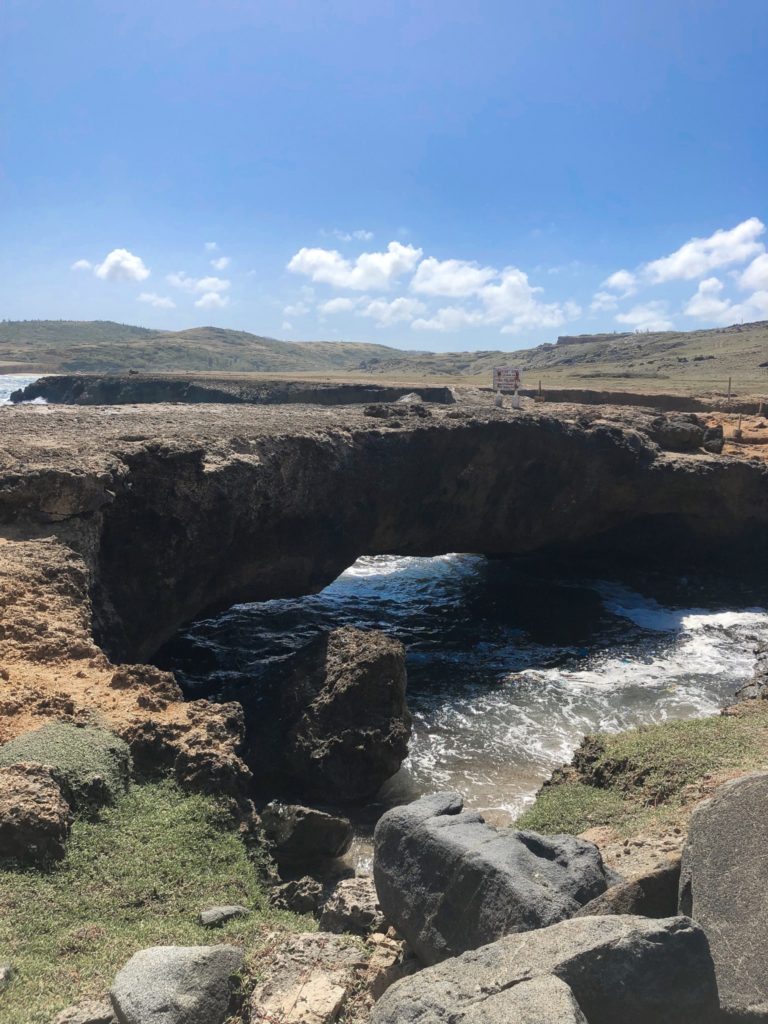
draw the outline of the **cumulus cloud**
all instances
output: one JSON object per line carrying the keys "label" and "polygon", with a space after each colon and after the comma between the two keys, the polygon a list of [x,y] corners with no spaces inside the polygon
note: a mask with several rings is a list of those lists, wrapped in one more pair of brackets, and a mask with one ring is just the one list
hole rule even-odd
{"label": "cumulus cloud", "polygon": [[93,264],[88,260],[84,259],[80,259],[71,264],[70,269],[74,271],[88,271],[93,269]]}
{"label": "cumulus cloud", "polygon": [[732,303],[728,300],[720,297],[724,287],[723,283],[716,277],[709,277],[699,283],[697,291],[690,299],[684,308],[684,314],[701,319],[720,321],[729,317]]}
{"label": "cumulus cloud", "polygon": [[411,289],[415,292],[426,295],[452,297],[466,297],[474,294],[497,275],[498,271],[492,267],[482,267],[477,262],[454,259],[440,261],[433,257],[428,257],[420,262],[411,283]]}
{"label": "cumulus cloud", "polygon": [[140,257],[123,248],[118,248],[113,250],[105,257],[104,261],[94,267],[94,272],[99,279],[111,281],[141,281],[150,276],[150,271],[145,265]]}
{"label": "cumulus cloud", "polygon": [[359,310],[360,315],[374,319],[383,327],[396,323],[409,320],[426,311],[426,306],[419,300],[404,297],[400,297],[389,302],[382,299],[373,300]]}
{"label": "cumulus cloud", "polygon": [[482,313],[477,310],[471,310],[458,306],[447,306],[439,309],[430,318],[419,318],[414,320],[411,325],[412,329],[422,331],[454,332],[468,326],[482,324]]}
{"label": "cumulus cloud", "polygon": [[194,305],[199,308],[206,309],[218,309],[223,308],[228,305],[229,299],[227,296],[223,295],[216,291],[208,291],[203,294],[195,301]]}
{"label": "cumulus cloud", "polygon": [[197,279],[189,276],[184,272],[177,272],[166,275],[166,281],[174,287],[190,292],[205,293],[220,293],[228,290],[232,284],[230,280],[212,276],[208,276]]}
{"label": "cumulus cloud", "polygon": [[156,308],[167,309],[172,309],[176,308],[175,302],[169,297],[161,296],[155,293],[146,292],[142,292],[138,297],[137,301],[146,303]]}
{"label": "cumulus cloud", "polygon": [[319,304],[318,311],[324,315],[330,315],[338,313],[349,312],[353,310],[359,300],[354,300],[347,297],[338,297]]}
{"label": "cumulus cloud", "polygon": [[637,305],[626,312],[618,314],[615,319],[619,323],[629,325],[637,330],[658,331],[663,331],[672,329],[674,325],[668,315],[666,302],[660,301],[653,301],[643,304]]}
{"label": "cumulus cloud", "polygon": [[221,256],[210,261],[210,265],[215,269],[219,271],[225,270],[231,264],[231,258],[226,256]]}
{"label": "cumulus cloud", "polygon": [[596,292],[590,305],[590,309],[594,312],[609,311],[616,309],[618,305],[618,296],[605,291]]}
{"label": "cumulus cloud", "polygon": [[404,274],[412,271],[422,256],[422,249],[392,241],[383,252],[362,253],[354,260],[348,260],[337,251],[318,248],[301,248],[291,259],[287,265],[289,271],[307,276],[314,282],[327,284],[341,289],[385,291]]}
{"label": "cumulus cloud", "polygon": [[707,238],[693,238],[670,255],[647,263],[643,268],[644,276],[652,283],[657,284],[677,280],[692,280],[718,268],[746,261],[763,252],[765,246],[757,240],[765,232],[765,225],[756,217],[751,217],[729,230],[719,229]]}
{"label": "cumulus cloud", "polygon": [[625,269],[621,269],[612,274],[602,282],[602,288],[612,290],[621,293],[621,297],[627,297],[635,293],[637,286],[637,279],[635,274]]}
{"label": "cumulus cloud", "polygon": [[740,286],[745,289],[750,290],[768,290],[768,253],[762,253],[753,260],[740,276],[738,280]]}

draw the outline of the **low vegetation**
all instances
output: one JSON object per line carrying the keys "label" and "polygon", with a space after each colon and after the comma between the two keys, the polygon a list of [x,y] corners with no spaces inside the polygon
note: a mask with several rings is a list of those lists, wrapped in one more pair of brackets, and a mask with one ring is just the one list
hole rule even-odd
{"label": "low vegetation", "polygon": [[524,385],[535,388],[540,379],[544,388],[580,388],[642,392],[659,391],[726,394],[730,377],[735,395],[760,395],[768,390],[768,321],[705,330],[585,335],[533,347],[521,337],[518,351],[484,350],[430,353],[374,344],[347,342],[287,342],[243,332],[205,326],[181,331],[161,331],[104,321],[0,321],[0,372],[112,372],[129,371],[262,374],[304,376],[339,376],[349,379],[427,380],[433,383],[488,383],[493,365],[519,365],[524,371]]}
{"label": "low vegetation", "polygon": [[[117,970],[139,949],[158,944],[194,945],[228,941],[245,944],[252,955],[266,944],[268,933],[283,930],[312,930],[314,921],[271,909],[264,895],[263,874],[210,796],[184,794],[170,780],[134,787],[96,821],[81,818],[74,823],[66,860],[50,871],[0,869],[0,959],[11,961],[17,971],[14,980],[0,998],[0,1019],[7,1024],[49,1024],[59,1010],[77,1000],[103,995]],[[242,903],[254,909],[250,917],[234,920],[215,932],[197,923],[199,909],[217,903]]]}
{"label": "low vegetation", "polygon": [[574,757],[572,766],[560,773],[540,792],[534,805],[518,819],[519,827],[550,834],[562,832],[578,833],[595,826],[609,826],[621,836],[631,836],[655,824],[664,824],[685,818],[693,803],[713,785],[737,774],[768,767],[768,701],[756,701],[741,706],[737,714],[719,715],[700,719],[673,721],[615,734],[597,734],[586,738]]}

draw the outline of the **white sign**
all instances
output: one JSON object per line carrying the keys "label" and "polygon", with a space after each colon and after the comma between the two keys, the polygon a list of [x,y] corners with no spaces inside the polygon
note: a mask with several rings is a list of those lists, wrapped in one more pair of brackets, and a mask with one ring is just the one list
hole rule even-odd
{"label": "white sign", "polygon": [[493,390],[498,391],[517,391],[522,385],[521,371],[519,368],[501,367],[493,367]]}

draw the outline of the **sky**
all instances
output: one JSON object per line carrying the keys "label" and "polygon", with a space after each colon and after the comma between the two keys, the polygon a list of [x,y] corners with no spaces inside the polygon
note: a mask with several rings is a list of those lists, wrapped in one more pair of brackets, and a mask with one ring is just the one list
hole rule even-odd
{"label": "sky", "polygon": [[211,324],[289,340],[340,339],[434,350],[519,349],[567,334],[713,326],[768,318],[768,3],[762,0],[475,0],[130,0],[0,0],[0,319],[108,319],[170,330]]}

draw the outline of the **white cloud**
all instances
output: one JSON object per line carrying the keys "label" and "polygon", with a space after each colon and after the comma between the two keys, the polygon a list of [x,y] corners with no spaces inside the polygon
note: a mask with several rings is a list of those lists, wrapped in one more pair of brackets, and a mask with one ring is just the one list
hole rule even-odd
{"label": "white cloud", "polygon": [[374,233],[368,230],[360,229],[349,232],[334,228],[331,233],[335,237],[340,241],[347,242],[354,240],[363,241],[369,241],[374,237]]}
{"label": "white cloud", "polygon": [[323,315],[327,314],[330,315],[338,313],[353,311],[359,300],[354,300],[347,297],[338,297],[327,301],[319,305],[317,310]]}
{"label": "white cloud", "polygon": [[618,297],[605,291],[596,292],[590,305],[590,310],[595,312],[604,311],[610,311],[615,309],[618,304]]}
{"label": "white cloud", "polygon": [[433,316],[426,318],[421,318],[414,320],[410,327],[415,330],[425,330],[445,332],[454,332],[468,326],[482,324],[482,312],[469,310],[459,306],[449,306],[440,308]]}
{"label": "white cloud", "polygon": [[150,276],[150,270],[146,267],[141,258],[135,255],[126,249],[120,248],[113,250],[107,255],[102,263],[96,265],[94,269],[96,276],[103,280],[116,281],[126,280],[141,281]]}
{"label": "white cloud", "polygon": [[655,301],[635,306],[625,313],[617,314],[616,321],[633,327],[637,330],[660,331],[670,330],[674,326],[668,315],[666,302],[661,301]]}
{"label": "white cloud", "polygon": [[602,288],[610,289],[621,293],[621,298],[633,295],[637,288],[637,278],[633,273],[625,269],[621,269],[612,274],[602,282]]}
{"label": "white cloud", "polygon": [[310,308],[305,302],[300,302],[292,305],[288,305],[283,308],[283,314],[286,316],[303,316],[310,312]]}
{"label": "white cloud", "polygon": [[223,308],[228,305],[229,298],[216,291],[208,291],[195,301],[194,306],[204,309],[218,309]]}
{"label": "white cloud", "polygon": [[210,265],[215,269],[219,271],[225,270],[231,264],[231,258],[226,256],[222,256],[210,261]]}
{"label": "white cloud", "polygon": [[218,251],[218,243],[214,241],[205,242],[205,249],[210,252]]}
{"label": "white cloud", "polygon": [[648,263],[642,268],[645,277],[652,283],[656,284],[676,280],[691,280],[717,268],[746,261],[764,251],[764,245],[756,239],[765,232],[765,226],[757,217],[752,217],[729,230],[719,229],[707,238],[693,238],[670,255]]}
{"label": "white cloud", "polygon": [[231,285],[230,280],[212,276],[196,279],[189,276],[183,272],[177,272],[166,275],[166,281],[174,287],[191,292],[207,293],[209,292],[220,293],[229,289]]}
{"label": "white cloud", "polygon": [[768,290],[768,253],[763,253],[754,259],[739,277],[739,284],[741,288],[752,290]]}
{"label": "white cloud", "polygon": [[414,317],[426,311],[426,306],[418,300],[404,297],[400,297],[389,302],[381,299],[374,300],[360,310],[360,315],[371,318],[376,320],[380,326],[388,326],[395,323],[410,320]]}
{"label": "white cloud", "polygon": [[143,302],[151,305],[156,308],[168,309],[172,309],[176,308],[176,304],[171,298],[162,296],[155,293],[142,292],[138,297],[137,301]]}
{"label": "white cloud", "polygon": [[412,271],[421,257],[422,250],[392,240],[384,252],[363,253],[353,261],[344,258],[338,251],[319,248],[302,248],[292,257],[287,266],[288,271],[306,275],[314,282],[327,284],[340,288],[362,291],[369,290],[388,290],[392,283],[404,274]]}
{"label": "white cloud", "polygon": [[74,271],[87,271],[93,269],[93,264],[88,260],[84,259],[80,259],[71,264],[70,269]]}
{"label": "white cloud", "polygon": [[499,273],[494,267],[482,267],[477,262],[454,259],[440,261],[433,257],[428,257],[419,264],[411,283],[411,289],[417,293],[436,296],[463,297],[475,294]]}
{"label": "white cloud", "polygon": [[697,291],[690,299],[684,308],[684,313],[689,316],[707,320],[719,321],[729,318],[732,304],[729,300],[720,297],[724,287],[723,283],[715,277],[709,277],[699,283]]}

